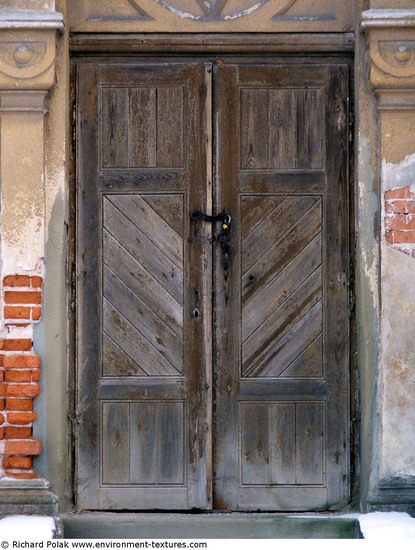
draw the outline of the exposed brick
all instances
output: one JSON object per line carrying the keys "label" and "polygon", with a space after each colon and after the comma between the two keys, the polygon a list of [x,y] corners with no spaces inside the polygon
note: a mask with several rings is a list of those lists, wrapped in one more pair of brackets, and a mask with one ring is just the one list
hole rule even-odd
{"label": "exposed brick", "polygon": [[31,339],[6,339],[5,341],[4,348],[5,346],[5,351],[30,351],[32,348],[32,343]]}
{"label": "exposed brick", "polygon": [[6,291],[4,294],[5,303],[10,304],[40,304],[42,300],[42,295],[40,292],[16,291]]}
{"label": "exposed brick", "polygon": [[37,474],[33,472],[31,473],[20,473],[10,472],[6,471],[7,475],[14,478],[19,479],[36,479],[38,478]]}
{"label": "exposed brick", "polygon": [[30,427],[15,427],[7,426],[5,429],[5,438],[8,439],[30,439],[32,435],[32,428]]}
{"label": "exposed brick", "polygon": [[5,306],[4,311],[4,317],[7,319],[22,319],[26,320],[30,319],[30,307],[21,307]]}
{"label": "exposed brick", "polygon": [[15,368],[39,368],[41,364],[41,360],[39,356],[33,355],[14,355],[10,356],[4,356],[4,369]]}
{"label": "exposed brick", "polygon": [[3,440],[5,437],[5,428],[0,428],[0,440]]}
{"label": "exposed brick", "polygon": [[408,185],[407,187],[403,187],[396,189],[389,190],[385,192],[385,200],[401,199],[410,198],[415,198],[415,194]]}
{"label": "exposed brick", "polygon": [[41,288],[42,286],[43,281],[41,277],[37,276],[32,276],[31,279],[31,287],[34,288]]}
{"label": "exposed brick", "polygon": [[32,382],[38,382],[40,381],[41,373],[39,369],[36,369],[32,371]]}
{"label": "exposed brick", "polygon": [[0,424],[3,424],[5,420],[4,417],[4,415],[2,414],[0,414]]}
{"label": "exposed brick", "polygon": [[0,370],[0,382],[4,382],[5,377],[5,373],[4,370]]}
{"label": "exposed brick", "polygon": [[32,467],[32,458],[27,456],[23,457],[16,456],[18,457],[5,457],[4,463],[4,467],[10,469],[31,469]]}
{"label": "exposed brick", "polygon": [[386,230],[401,230],[399,229],[410,230],[415,229],[415,216],[413,215],[398,214],[393,216],[387,216],[385,219],[385,226]]}
{"label": "exposed brick", "polygon": [[28,424],[35,420],[36,418],[36,414],[31,412],[9,412],[7,418],[9,424],[19,425]]}
{"label": "exposed brick", "polygon": [[393,232],[387,231],[386,230],[385,235],[386,240],[389,244],[393,244],[394,242],[394,236]]}
{"label": "exposed brick", "polygon": [[42,309],[38,307],[34,307],[32,308],[31,317],[33,321],[39,321],[41,317],[42,313]]}
{"label": "exposed brick", "polygon": [[7,370],[6,373],[5,378],[6,382],[31,382],[32,380],[32,374],[31,370],[19,371],[21,370]]}
{"label": "exposed brick", "polygon": [[2,354],[0,354],[0,367],[3,367],[4,365],[4,355]]}
{"label": "exposed brick", "polygon": [[3,398],[1,399],[0,400],[0,411],[4,411],[5,409],[5,399]]}
{"label": "exposed brick", "polygon": [[0,339],[0,350],[4,350],[4,339]]}
{"label": "exposed brick", "polygon": [[36,384],[32,384],[30,385],[8,385],[6,392],[6,397],[33,397],[37,396],[40,392],[40,387]]}
{"label": "exposed brick", "polygon": [[30,277],[28,276],[16,275],[9,275],[11,276],[6,276],[3,281],[3,285],[6,287],[30,287]]}
{"label": "exposed brick", "polygon": [[385,201],[385,209],[387,213],[400,213],[404,214],[415,213],[415,200],[396,200],[392,201]]}
{"label": "exposed brick", "polygon": [[39,455],[41,451],[41,444],[39,440],[7,440],[5,444],[5,448],[4,455],[19,455],[30,456]]}
{"label": "exposed brick", "polygon": [[0,398],[5,397],[7,392],[7,384],[5,383],[0,383]]}
{"label": "exposed brick", "polygon": [[409,231],[394,231],[394,237],[393,235],[394,243],[415,243],[415,233],[414,229]]}
{"label": "exposed brick", "polygon": [[33,409],[33,403],[32,399],[25,399],[7,398],[6,401],[6,410],[11,411],[32,411]]}

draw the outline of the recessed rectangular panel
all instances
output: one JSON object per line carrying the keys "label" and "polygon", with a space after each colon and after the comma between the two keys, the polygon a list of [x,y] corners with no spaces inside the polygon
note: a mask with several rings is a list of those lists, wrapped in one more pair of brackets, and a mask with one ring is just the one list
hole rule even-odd
{"label": "recessed rectangular panel", "polygon": [[[241,197],[242,227],[242,255],[242,376],[247,377],[272,377],[289,376],[306,377],[322,374],[322,339],[318,340],[323,330],[322,305],[322,202],[321,197],[276,195],[259,197]],[[256,212],[254,217],[250,212],[251,208]]]}
{"label": "recessed rectangular panel", "polygon": [[176,231],[183,221],[183,197],[179,195],[164,195],[162,203],[153,195],[129,195],[106,195],[103,200],[104,211],[103,294],[104,341],[103,372],[105,376],[177,376],[183,373],[184,350],[183,345],[183,237]]}

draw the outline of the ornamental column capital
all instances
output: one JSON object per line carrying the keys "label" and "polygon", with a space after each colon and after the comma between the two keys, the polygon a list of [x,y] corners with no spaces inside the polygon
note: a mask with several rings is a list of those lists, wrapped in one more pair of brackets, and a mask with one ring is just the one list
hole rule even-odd
{"label": "ornamental column capital", "polygon": [[373,88],[377,90],[406,89],[415,89],[415,9],[372,9],[361,13],[361,27],[367,35],[369,44],[370,66],[370,81]]}
{"label": "ornamental column capital", "polygon": [[55,74],[56,41],[56,32],[63,28],[63,16],[56,12],[13,12],[7,11],[0,11],[0,90],[16,90],[23,91],[38,90],[47,91],[51,89],[54,84]]}

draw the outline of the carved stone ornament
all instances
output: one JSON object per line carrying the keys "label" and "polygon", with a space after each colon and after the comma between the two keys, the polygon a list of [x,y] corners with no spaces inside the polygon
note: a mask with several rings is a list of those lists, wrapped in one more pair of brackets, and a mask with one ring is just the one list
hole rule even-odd
{"label": "carved stone ornament", "polygon": [[414,89],[415,83],[415,10],[370,10],[362,13],[362,27],[368,34],[371,65],[370,72],[371,83],[374,88],[381,89]]}
{"label": "carved stone ornament", "polygon": [[352,3],[341,0],[280,0],[73,0],[69,16],[71,31],[82,32],[106,31],[115,32],[225,32],[242,31],[256,32],[269,31],[322,31],[328,32],[352,30]]}
{"label": "carved stone ornament", "polygon": [[0,90],[48,90],[54,85],[54,64],[56,53],[56,32],[63,27],[63,19],[61,14],[54,12],[40,12],[30,11],[10,12],[6,10],[0,12]]}

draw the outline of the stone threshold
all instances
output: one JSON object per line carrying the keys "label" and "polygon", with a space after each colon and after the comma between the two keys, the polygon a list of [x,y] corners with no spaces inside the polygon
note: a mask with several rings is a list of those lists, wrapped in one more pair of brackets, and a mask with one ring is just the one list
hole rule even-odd
{"label": "stone threshold", "polygon": [[83,512],[75,514],[64,514],[60,516],[63,527],[63,535],[65,539],[77,538],[118,539],[258,539],[356,539],[362,538],[358,520],[358,514],[316,514],[246,513],[235,512],[187,513],[156,512],[140,513]]}

